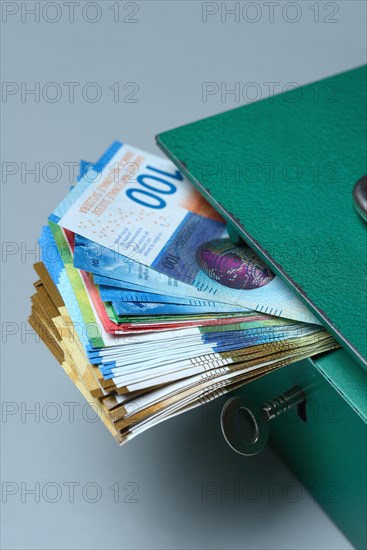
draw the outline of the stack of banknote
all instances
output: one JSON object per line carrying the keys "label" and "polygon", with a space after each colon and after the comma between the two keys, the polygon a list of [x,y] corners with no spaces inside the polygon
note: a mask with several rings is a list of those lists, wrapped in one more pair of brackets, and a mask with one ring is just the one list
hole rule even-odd
{"label": "stack of banknote", "polygon": [[231,243],[223,220],[182,175],[171,162],[120,142],[115,142],[96,163],[81,161],[79,178],[49,217],[39,239],[43,260],[35,265],[37,276],[30,323],[120,444],[160,422],[215,398],[275,369],[337,347],[336,343],[307,308],[246,244],[238,246]]}

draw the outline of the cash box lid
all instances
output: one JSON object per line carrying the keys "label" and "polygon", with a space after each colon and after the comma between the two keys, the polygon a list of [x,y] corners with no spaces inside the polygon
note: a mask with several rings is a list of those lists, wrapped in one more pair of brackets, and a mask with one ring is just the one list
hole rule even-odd
{"label": "cash box lid", "polygon": [[367,173],[366,158],[367,133],[366,118],[366,67],[362,67],[208,118],[159,134],[156,139],[159,146],[234,229],[293,289],[314,312],[324,325],[361,365],[367,365],[366,321],[367,317],[366,282],[367,225],[353,205],[353,188],[357,181]]}

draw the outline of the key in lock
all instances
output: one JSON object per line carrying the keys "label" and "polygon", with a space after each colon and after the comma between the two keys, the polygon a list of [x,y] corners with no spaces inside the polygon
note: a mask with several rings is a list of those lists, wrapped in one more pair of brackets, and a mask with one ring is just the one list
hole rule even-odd
{"label": "key in lock", "polygon": [[249,396],[236,397],[229,399],[222,409],[221,420],[221,426],[224,437],[231,448],[242,455],[249,456],[255,455],[261,452],[267,444],[269,437],[269,422],[295,406],[302,407],[305,403],[305,394],[299,386],[295,386],[288,391],[271,400],[268,401],[262,405]]}

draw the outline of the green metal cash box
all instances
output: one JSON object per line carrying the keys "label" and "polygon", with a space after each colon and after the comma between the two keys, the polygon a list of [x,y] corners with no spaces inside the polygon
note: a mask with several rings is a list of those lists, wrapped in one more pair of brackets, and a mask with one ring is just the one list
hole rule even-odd
{"label": "green metal cash box", "polygon": [[366,263],[367,255],[367,225],[353,204],[353,187],[367,173],[366,66],[157,135],[157,144],[225,219],[232,240],[245,240],[313,311],[324,325],[342,345],[342,349],[285,367],[251,383],[242,390],[262,403],[295,386],[300,387],[305,395],[304,409],[295,407],[270,423],[271,443],[295,472],[314,497],[357,548],[366,549],[367,487],[366,465],[367,451],[367,399],[366,395],[367,341]]}

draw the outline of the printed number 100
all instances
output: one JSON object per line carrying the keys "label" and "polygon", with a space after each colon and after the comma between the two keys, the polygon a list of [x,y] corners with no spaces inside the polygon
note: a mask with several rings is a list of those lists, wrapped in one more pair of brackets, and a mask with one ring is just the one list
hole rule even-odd
{"label": "printed number 100", "polygon": [[[177,187],[166,179],[172,179],[178,181],[182,181],[183,177],[178,170],[173,174],[171,174],[160,170],[147,165],[146,169],[153,172],[153,174],[148,173],[140,174],[137,178],[137,182],[141,187],[130,188],[126,191],[126,195],[133,201],[143,206],[150,208],[161,209],[166,206],[166,202],[160,195],[172,195],[177,191]],[[148,180],[151,183],[147,183]]]}
{"label": "printed number 100", "polygon": [[170,254],[168,254],[162,264],[166,269],[174,269],[174,268],[178,263],[181,257]]}

